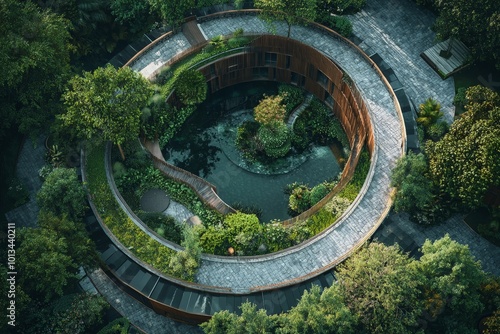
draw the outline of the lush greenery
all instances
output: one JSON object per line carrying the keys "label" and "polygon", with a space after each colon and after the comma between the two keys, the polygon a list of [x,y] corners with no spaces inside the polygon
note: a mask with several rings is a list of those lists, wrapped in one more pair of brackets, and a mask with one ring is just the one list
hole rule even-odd
{"label": "lush greenery", "polygon": [[194,105],[202,102],[205,100],[207,92],[207,87],[206,80],[202,73],[196,70],[189,69],[185,71],[180,74],[175,84],[175,93],[179,98],[182,103],[186,105]]}
{"label": "lush greenery", "polygon": [[339,120],[335,118],[331,110],[317,99],[313,98],[309,106],[300,114],[295,123],[293,129],[293,143],[298,149],[307,147],[312,142],[323,145],[329,145],[337,141],[344,147],[349,147],[349,143],[346,135]]}
{"label": "lush greenery", "polygon": [[452,124],[448,133],[439,141],[435,143],[429,142],[426,148],[429,158],[429,168],[432,180],[437,184],[442,191],[447,193],[453,200],[458,202],[462,208],[474,208],[481,204],[483,198],[489,187],[500,186],[500,95],[484,87],[475,86],[468,89],[466,94],[467,98],[466,113]]}
{"label": "lush greenery", "polygon": [[[387,246],[377,243],[372,243],[362,248],[336,270],[337,283],[322,291],[316,286],[305,292],[296,306],[286,313],[268,316],[265,310],[258,310],[255,305],[247,302],[241,305],[241,315],[232,314],[227,311],[218,312],[207,322],[201,325],[206,334],[243,333],[387,333],[473,333],[483,311],[491,312],[500,306],[500,283],[497,278],[488,277],[481,269],[479,262],[475,261],[467,246],[461,245],[446,236],[434,242],[426,241],[422,248],[423,256],[418,260],[409,257],[396,246]],[[499,320],[491,316],[491,330]]]}
{"label": "lush greenery", "polygon": [[66,91],[63,97],[67,110],[61,117],[65,125],[75,130],[82,138],[94,140],[109,140],[120,147],[124,142],[135,138],[139,135],[141,111],[152,94],[152,90],[148,81],[128,67],[117,70],[110,65],[103,68],[99,68],[92,72],[84,72],[83,76],[74,76],[69,83],[70,88]]}
{"label": "lush greenery", "polygon": [[0,30],[0,63],[2,70],[0,81],[0,109],[2,110],[0,122],[0,137],[4,136],[11,126],[24,134],[33,135],[40,133],[55,114],[61,110],[59,100],[64,86],[70,75],[70,56],[72,52],[71,37],[69,30],[71,23],[62,17],[49,11],[42,11],[32,1],[22,2],[15,0],[3,0],[0,5],[0,16],[2,23]]}
{"label": "lush greenery", "polygon": [[441,214],[441,210],[435,199],[435,191],[433,185],[428,176],[428,163],[424,153],[416,154],[409,152],[406,156],[400,159],[397,164],[392,173],[391,180],[391,185],[397,189],[394,200],[394,210],[397,212],[408,212],[412,218],[422,224],[428,224],[436,222],[440,218],[445,217]]}
{"label": "lush greenery", "polygon": [[119,241],[127,247],[139,258],[145,262],[150,264],[159,270],[167,274],[172,274],[170,263],[170,259],[175,253],[174,251],[152,239],[130,220],[125,213],[118,205],[112,194],[107,182],[104,164],[104,147],[100,146],[93,149],[87,156],[86,170],[88,179],[88,189],[92,197],[98,211],[103,221]]}
{"label": "lush greenery", "polygon": [[435,24],[435,29],[439,38],[443,40],[449,38],[456,38],[468,45],[476,59],[486,60],[490,61],[498,67],[500,66],[500,50],[499,45],[500,19],[500,9],[496,0],[482,0],[478,1],[458,0],[420,0],[419,3],[430,3],[437,10],[438,14]]}
{"label": "lush greenery", "polygon": [[86,194],[82,184],[79,180],[75,169],[69,169],[60,167],[52,170],[46,177],[42,186],[37,195],[37,202],[44,211],[49,211],[58,216],[65,214],[69,216],[69,218],[77,220],[82,218],[85,210],[87,208],[85,204]]}
{"label": "lush greenery", "polygon": [[313,206],[321,200],[336,186],[337,182],[324,182],[317,185],[311,188],[304,184],[295,182],[286,186],[285,192],[289,197],[289,208],[294,214],[299,214],[307,210]]}
{"label": "lush greenery", "polygon": [[287,37],[290,37],[291,25],[299,23],[304,23],[304,20],[314,21],[317,14],[316,10],[317,4],[317,0],[255,0],[254,3],[256,8],[261,9],[263,18],[272,25],[274,20],[282,20],[286,22],[288,27]]}
{"label": "lush greenery", "polygon": [[423,144],[424,150],[422,154],[403,157],[393,172],[392,181],[397,190],[395,198],[395,210],[406,211],[418,222],[426,224],[442,221],[452,212],[474,209],[485,204],[483,201],[488,191],[500,185],[500,149],[499,134],[500,99],[498,94],[483,86],[474,86],[466,90],[466,99],[465,112],[451,125],[448,132],[443,131],[434,135],[432,128],[439,123],[440,112],[436,101],[428,100],[420,107],[419,119],[429,140]]}

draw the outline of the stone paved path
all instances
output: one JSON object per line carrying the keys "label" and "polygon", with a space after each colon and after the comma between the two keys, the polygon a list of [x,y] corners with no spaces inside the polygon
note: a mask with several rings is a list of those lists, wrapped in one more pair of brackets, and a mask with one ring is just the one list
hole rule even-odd
{"label": "stone paved path", "polygon": [[130,67],[141,74],[145,77],[148,78],[157,70],[170,59],[183,51],[187,50],[191,45],[182,33],[179,33],[166,40],[161,42],[150,50],[144,55],[137,59]]}
{"label": "stone paved path", "polygon": [[450,124],[456,111],[452,103],[454,95],[454,81],[452,77],[444,80],[420,57],[421,53],[435,44],[435,35],[430,29],[435,19],[433,14],[409,0],[368,0],[364,9],[358,13],[349,17],[353,24],[353,33],[364,41],[360,46],[368,53],[377,53],[391,66],[398,78],[403,84],[407,94],[413,101],[417,107],[428,98],[432,97],[441,103],[445,118]]}
{"label": "stone paved path", "polygon": [[[364,94],[372,116],[379,148],[377,149],[376,172],[366,194],[361,200],[358,206],[351,211],[349,216],[326,233],[310,241],[299,248],[249,261],[242,261],[232,258],[222,261],[218,259],[204,258],[197,276],[198,282],[203,284],[230,287],[235,291],[246,291],[253,287],[274,284],[297,278],[326,266],[345,254],[373,228],[386,207],[389,196],[389,173],[401,153],[401,128],[393,103],[387,90],[375,73],[360,55],[356,54],[351,48],[332,38],[321,33],[305,27],[292,27],[291,37],[321,50],[340,65],[356,83],[360,91]],[[245,32],[260,33],[268,32],[267,27],[261,20],[254,16],[242,16],[240,17],[228,17],[202,23],[201,27],[208,39],[221,34],[226,35],[240,27],[244,27]],[[286,35],[286,25],[276,24],[276,34]]]}
{"label": "stone paved path", "polygon": [[134,325],[148,334],[198,334],[204,332],[198,327],[185,324],[175,321],[171,319],[155,313],[154,311],[131,297],[116,286],[112,280],[100,269],[90,270],[87,273],[97,289],[116,310],[130,321]]}
{"label": "stone paved path", "polygon": [[16,168],[16,173],[22,184],[29,193],[29,201],[23,205],[5,214],[7,221],[15,223],[17,227],[33,227],[37,226],[37,223],[39,208],[36,202],[36,195],[42,184],[42,181],[38,174],[38,170],[46,164],[44,159],[46,150],[44,145],[45,137],[40,137],[34,141],[27,139],[23,145],[18,160]]}
{"label": "stone paved path", "polygon": [[[494,245],[479,235],[468,226],[464,221],[462,215],[456,215],[442,223],[428,227],[411,222],[407,214],[391,214],[387,222],[385,222],[377,232],[375,236],[387,235],[386,231],[397,230],[404,231],[405,237],[414,241],[420,248],[426,239],[433,241],[442,238],[447,232],[452,239],[462,244],[468,245],[472,255],[481,262],[483,270],[500,277],[500,248]],[[380,240],[385,241],[381,236]]]}

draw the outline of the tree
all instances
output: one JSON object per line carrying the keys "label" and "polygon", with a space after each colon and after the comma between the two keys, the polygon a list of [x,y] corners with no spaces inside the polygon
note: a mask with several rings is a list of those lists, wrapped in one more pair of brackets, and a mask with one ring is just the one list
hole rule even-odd
{"label": "tree", "polygon": [[86,194],[82,184],[78,179],[75,169],[59,168],[54,168],[46,178],[42,186],[37,194],[37,201],[40,206],[42,211],[51,212],[57,216],[67,215],[71,219],[78,220],[82,217],[86,208]]}
{"label": "tree", "polygon": [[69,280],[75,277],[77,265],[67,253],[68,246],[64,237],[57,236],[56,232],[45,228],[37,229],[30,229],[26,228],[21,230],[19,234],[19,239],[20,243],[17,252],[19,279],[21,285],[30,296],[36,295],[47,302],[54,298],[63,294],[63,288],[67,285]]}
{"label": "tree", "polygon": [[426,159],[422,153],[416,154],[410,151],[407,155],[398,160],[396,167],[393,169],[391,177],[391,186],[396,187],[396,194],[394,200],[394,208],[396,212],[407,212],[420,223],[431,223],[435,220],[433,215],[426,215],[433,212],[429,210],[434,204],[433,184],[427,177],[428,171],[428,167]]}
{"label": "tree", "polygon": [[110,306],[103,297],[99,295],[93,295],[85,293],[82,293],[77,295],[68,308],[64,308],[58,312],[56,310],[53,327],[54,332],[62,334],[73,334],[88,333],[91,326],[102,323],[103,312]]}
{"label": "tree", "polygon": [[161,0],[148,0],[152,10],[153,11],[157,12],[167,25],[171,25],[175,27],[180,26],[184,18],[184,14],[190,10],[195,7],[195,0],[167,0],[169,1]]}
{"label": "tree", "polygon": [[449,131],[442,139],[435,143],[428,142],[426,149],[429,157],[429,168],[431,178],[440,189],[465,208],[475,208],[480,204],[489,186],[500,186],[500,95],[487,88],[475,85],[467,90],[467,98],[466,113],[452,124]]}
{"label": "tree", "polygon": [[42,211],[38,218],[40,227],[54,232],[57,238],[61,238],[65,240],[67,245],[66,252],[73,260],[77,265],[91,265],[95,259],[94,253],[95,249],[93,243],[90,239],[84,227],[83,223],[70,220],[66,215],[59,217],[50,212],[44,212]]}
{"label": "tree", "polygon": [[67,110],[61,117],[66,126],[74,127],[81,136],[88,139],[96,139],[101,136],[105,140],[110,140],[119,147],[123,159],[125,159],[121,144],[138,136],[140,127],[141,109],[145,106],[152,93],[152,86],[146,79],[127,67],[116,70],[109,63],[106,67],[97,69],[93,72],[84,72],[83,76],[76,76],[71,79],[68,87],[63,97]]}
{"label": "tree", "polygon": [[426,101],[419,106],[418,116],[417,119],[417,123],[420,124],[426,128],[430,127],[433,124],[437,122],[437,120],[443,116],[443,112],[440,111],[441,105],[435,100],[429,97]]}
{"label": "tree", "polygon": [[150,25],[144,23],[144,19],[151,21],[150,17],[156,18],[156,15],[151,15],[150,10],[150,6],[148,0],[111,0],[110,5],[112,14],[116,17],[116,21],[120,22],[122,24],[127,24],[133,32],[137,32],[142,31]]}
{"label": "tree", "polygon": [[434,5],[438,9],[439,15],[436,21],[435,26],[438,37],[443,40],[452,37],[456,37],[469,46],[476,58],[487,60],[491,60],[499,66],[500,54],[500,9],[496,0],[482,0],[478,1],[458,0],[435,0]]}
{"label": "tree", "polygon": [[181,244],[184,248],[184,250],[176,252],[170,259],[169,266],[174,276],[189,281],[193,281],[198,267],[201,254],[201,248],[199,244],[199,237],[197,233],[193,228],[185,226],[184,229],[184,239]]}
{"label": "tree", "polygon": [[282,103],[284,97],[281,95],[274,96],[265,96],[254,109],[254,117],[257,122],[264,126],[271,126],[277,123],[281,123],[284,121],[284,117],[286,113],[286,107]]}
{"label": "tree", "polygon": [[436,324],[441,328],[436,332],[443,332],[455,328],[462,328],[465,333],[467,328],[473,329],[476,320],[484,307],[481,301],[480,288],[485,279],[480,263],[473,258],[467,245],[461,245],[447,236],[433,242],[426,240],[422,247],[422,258],[413,264],[417,271],[423,275],[424,295],[424,304],[427,317],[432,321],[439,320]]}
{"label": "tree", "polygon": [[30,1],[5,0],[0,2],[0,65],[2,72],[0,79],[0,107],[1,112],[0,136],[4,135],[4,131],[15,125],[21,133],[35,135],[60,108],[60,97],[65,83],[69,77],[70,71],[70,56],[73,49],[70,43],[71,36],[69,32],[70,22],[63,18],[47,11],[42,11]]}
{"label": "tree", "polygon": [[242,333],[251,334],[273,334],[274,324],[273,318],[268,316],[264,309],[257,310],[256,305],[249,302],[244,302],[240,307],[242,312],[241,316],[238,316],[225,310],[225,311],[218,312],[207,322],[200,325],[206,334],[238,334]]}
{"label": "tree", "polygon": [[271,22],[274,20],[284,20],[288,26],[287,36],[290,37],[291,26],[294,24],[303,23],[308,20],[310,21],[314,21],[316,14],[317,0],[255,0],[255,7],[263,11],[263,16],[266,21]]}
{"label": "tree", "polygon": [[346,305],[338,285],[327,288],[322,292],[319,286],[314,285],[309,291],[305,291],[297,305],[288,312],[282,315],[281,321],[284,326],[277,332],[283,334],[307,333],[314,334],[341,334],[356,333],[357,320]]}
{"label": "tree", "polygon": [[421,279],[417,272],[411,269],[412,260],[400,251],[399,246],[387,246],[377,243],[372,243],[361,249],[339,268],[337,276],[340,291],[348,307],[369,333],[408,333],[414,330],[422,309],[420,301],[420,285]]}
{"label": "tree", "polygon": [[182,72],[177,79],[175,83],[175,91],[176,95],[180,98],[181,102],[187,105],[192,105],[200,103],[204,101],[206,97],[207,93],[207,87],[206,80],[204,76],[200,71],[191,69]]}

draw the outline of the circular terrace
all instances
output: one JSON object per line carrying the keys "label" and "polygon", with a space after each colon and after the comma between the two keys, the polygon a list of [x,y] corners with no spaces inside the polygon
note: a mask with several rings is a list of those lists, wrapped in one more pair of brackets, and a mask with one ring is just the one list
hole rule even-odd
{"label": "circular terrace", "polygon": [[[181,302],[173,308],[189,313],[198,314],[213,314],[215,309],[195,308],[191,310],[187,307],[194,291],[204,294],[212,292],[219,294],[232,295],[237,298],[254,293],[290,288],[301,282],[309,282],[319,275],[328,271],[347,257],[373,234],[387,214],[391,204],[390,171],[406,148],[406,138],[401,109],[390,84],[374,62],[353,44],[327,29],[314,25],[306,27],[294,26],[291,31],[291,39],[315,49],[333,64],[337,64],[355,86],[360,98],[359,102],[366,106],[372,129],[371,168],[362,190],[355,201],[335,225],[300,245],[272,254],[249,257],[226,257],[203,255],[196,279],[198,284],[187,283],[164,277],[154,269],[142,264],[123,247],[118,244],[103,251],[103,258],[127,256],[135,262],[122,269],[124,262],[110,266],[111,272],[133,288],[158,312],[167,312],[161,306],[162,302],[154,302],[149,299],[161,299],[161,292],[157,291],[160,279],[180,285],[191,294],[183,308]],[[197,47],[193,33],[167,34],[138,54],[128,65],[148,78],[154,76],[164,65]],[[230,12],[216,14],[198,19],[197,26],[205,41],[219,35],[228,35],[238,28],[244,27],[246,34],[268,34],[267,25],[253,13]],[[136,288],[131,282],[135,279],[124,280],[119,276],[140,264],[144,273],[150,277],[146,282],[152,282],[157,279],[156,284],[148,283],[142,285],[145,290]],[[275,296],[268,300],[262,299],[263,307],[280,303],[282,299]],[[278,23],[276,29],[276,35],[287,36],[287,27]],[[132,212],[127,212],[136,223],[140,225]],[[122,204],[122,209],[128,211],[126,203]],[[123,255],[115,255],[117,250]],[[115,193],[118,200],[122,197]],[[176,245],[169,245],[176,250]]]}

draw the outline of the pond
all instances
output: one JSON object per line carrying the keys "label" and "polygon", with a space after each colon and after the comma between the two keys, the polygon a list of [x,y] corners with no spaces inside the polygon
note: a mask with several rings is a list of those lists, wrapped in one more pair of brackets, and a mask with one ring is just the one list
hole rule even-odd
{"label": "pond", "polygon": [[231,206],[237,204],[247,207],[256,207],[262,210],[261,220],[267,222],[273,219],[285,220],[290,217],[288,210],[288,196],[284,192],[285,185],[295,182],[304,183],[312,187],[326,180],[332,180],[342,171],[331,147],[314,145],[301,153],[289,153],[286,157],[276,161],[271,165],[264,165],[246,160],[234,145],[238,126],[244,121],[252,118],[252,110],[263,96],[277,94],[279,83],[263,81],[240,84],[223,89],[208,97],[185,123],[179,132],[163,150],[164,157],[169,162],[202,177],[216,186],[218,195]]}

